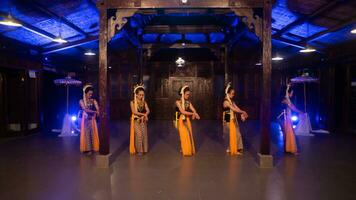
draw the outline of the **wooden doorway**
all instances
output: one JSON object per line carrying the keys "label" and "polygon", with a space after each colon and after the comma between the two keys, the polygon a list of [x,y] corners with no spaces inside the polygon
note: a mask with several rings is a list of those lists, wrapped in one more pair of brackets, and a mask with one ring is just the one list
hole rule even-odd
{"label": "wooden doorway", "polygon": [[[172,120],[174,117],[175,101],[180,98],[178,89],[184,85],[188,85],[192,91],[191,96],[191,101],[200,115],[202,119],[216,119],[217,107],[217,101],[214,97],[214,82],[213,65],[206,63],[196,63],[192,63],[183,69],[179,69],[174,65],[167,65],[163,62],[151,67],[150,75],[149,101],[152,112],[152,117],[155,119],[159,119]],[[204,74],[200,72],[205,71]]]}

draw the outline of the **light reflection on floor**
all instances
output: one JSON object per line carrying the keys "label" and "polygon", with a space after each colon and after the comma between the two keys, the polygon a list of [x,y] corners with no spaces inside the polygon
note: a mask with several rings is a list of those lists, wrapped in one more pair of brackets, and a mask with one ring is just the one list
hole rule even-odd
{"label": "light reflection on floor", "polygon": [[149,126],[150,146],[150,153],[143,157],[130,156],[127,151],[128,145],[128,122],[116,123],[112,129],[112,148],[118,148],[116,161],[110,169],[98,169],[94,167],[92,158],[80,155],[78,151],[79,137],[61,138],[45,135],[39,135],[0,143],[0,199],[67,199],[170,199],[175,200],[188,199],[269,199],[273,200],[296,199],[353,199],[356,194],[354,187],[356,157],[351,155],[356,144],[356,138],[349,136],[326,136],[306,137],[298,136],[298,141],[301,152],[300,156],[284,155],[283,150],[283,138],[277,125],[273,123],[272,148],[276,164],[273,169],[259,169],[256,163],[256,155],[259,145],[258,122],[249,122],[240,124],[245,146],[245,154],[241,157],[232,157],[225,155],[225,150],[220,139],[221,129],[220,121],[203,121],[193,122],[194,133],[197,149],[197,156],[188,158],[182,157],[179,152],[178,135],[172,127],[170,121],[151,121]]}

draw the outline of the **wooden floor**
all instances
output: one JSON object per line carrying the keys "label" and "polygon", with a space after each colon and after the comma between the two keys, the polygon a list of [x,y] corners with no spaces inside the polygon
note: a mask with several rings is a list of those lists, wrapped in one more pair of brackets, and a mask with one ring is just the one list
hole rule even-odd
{"label": "wooden floor", "polygon": [[149,127],[150,152],[143,157],[129,156],[128,151],[128,122],[121,122],[113,123],[111,146],[117,158],[110,169],[99,169],[94,167],[92,157],[84,156],[79,153],[79,137],[59,138],[49,133],[44,133],[24,138],[2,141],[0,145],[0,200],[27,199],[41,200],[98,199],[169,200],[232,199],[261,200],[265,199],[274,200],[338,199],[347,200],[355,199],[356,161],[355,151],[356,143],[356,137],[348,136],[332,136],[298,137],[298,143],[302,153],[298,156],[284,155],[282,137],[277,126],[273,126],[273,141],[272,150],[275,160],[275,167],[271,169],[259,169],[255,160],[259,144],[258,122],[249,122],[241,124],[246,152],[242,157],[232,157],[225,155],[225,150],[220,139],[221,130],[220,121],[202,121],[194,122],[193,129],[198,152],[194,157],[182,157],[179,152],[179,142],[177,133],[172,127],[172,121],[151,121]]}

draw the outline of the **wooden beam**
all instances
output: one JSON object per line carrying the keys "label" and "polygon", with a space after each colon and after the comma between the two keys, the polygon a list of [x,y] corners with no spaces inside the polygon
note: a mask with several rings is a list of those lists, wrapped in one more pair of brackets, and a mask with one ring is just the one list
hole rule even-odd
{"label": "wooden beam", "polygon": [[264,0],[263,21],[263,55],[262,62],[263,66],[262,79],[262,91],[261,106],[260,111],[261,109],[261,115],[260,119],[261,123],[261,138],[260,155],[270,155],[270,136],[271,114],[271,75],[272,71],[271,58],[272,56],[271,33],[272,5],[271,0]]}
{"label": "wooden beam", "polygon": [[[179,13],[194,14],[217,14],[215,15],[224,14],[229,14],[231,13],[231,9],[227,8],[217,8],[213,9],[209,8],[202,8],[198,9],[194,8],[186,8],[179,7],[175,8],[161,10],[165,13],[163,14],[175,14]],[[141,9],[143,10],[138,10],[137,13],[138,13],[146,15],[154,15],[158,14],[158,10],[156,9]]]}
{"label": "wooden beam", "polygon": [[341,2],[343,2],[346,0],[334,0],[332,1],[327,3],[316,10],[311,14],[300,18],[284,27],[280,30],[275,33],[274,36],[277,39],[285,32],[296,26],[305,22],[306,21],[311,20],[315,18],[325,12],[333,8],[335,8],[335,5]]}
{"label": "wooden beam", "polygon": [[161,33],[159,34],[166,33],[179,33],[183,34],[188,33],[206,33],[217,32],[221,32],[221,27],[213,25],[149,25],[144,28],[144,33]]}
{"label": "wooden beam", "polygon": [[218,43],[212,44],[208,43],[200,44],[192,44],[188,43],[183,45],[179,43],[173,44],[166,44],[158,43],[160,44],[150,43],[146,43],[142,45],[143,50],[144,49],[153,49],[170,48],[182,49],[187,48],[215,48],[220,46],[224,46],[224,44]]}
{"label": "wooden beam", "polygon": [[99,46],[99,73],[98,77],[99,89],[99,95],[100,117],[99,140],[100,143],[99,148],[99,153],[102,155],[108,155],[110,152],[110,137],[109,110],[110,108],[108,94],[108,67],[107,56],[108,34],[108,29],[107,8],[103,5],[99,6],[100,13],[100,17],[99,19],[100,23]]}
{"label": "wooden beam", "polygon": [[75,47],[88,43],[95,41],[97,41],[99,38],[96,36],[90,36],[90,37],[80,40],[63,44],[62,45],[51,48],[44,49],[41,53],[44,54],[48,54],[64,50]]}
{"label": "wooden beam", "polygon": [[254,8],[263,7],[263,0],[218,0],[220,1],[214,0],[189,0],[185,5],[179,0],[140,0],[140,5],[132,1],[112,0],[106,2],[109,9],[126,8],[142,8],[146,9],[153,8],[151,9],[170,8],[208,8]]}
{"label": "wooden beam", "polygon": [[299,45],[301,44],[295,42],[281,37],[282,38],[274,38],[272,39],[288,45],[298,48],[303,49],[306,47],[302,45]]}

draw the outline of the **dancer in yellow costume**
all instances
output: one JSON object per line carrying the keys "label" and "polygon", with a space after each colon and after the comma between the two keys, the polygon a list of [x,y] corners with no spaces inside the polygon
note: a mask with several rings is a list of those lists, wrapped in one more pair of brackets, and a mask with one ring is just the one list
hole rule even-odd
{"label": "dancer in yellow costume", "polygon": [[223,137],[226,148],[226,152],[230,154],[231,155],[242,155],[243,149],[243,144],[240,130],[236,115],[236,113],[241,115],[241,120],[244,121],[248,118],[248,114],[244,111],[239,108],[232,99],[235,95],[235,90],[231,87],[230,82],[225,89],[225,98],[223,104]]}
{"label": "dancer in yellow costume", "polygon": [[132,112],[130,130],[130,143],[129,150],[130,154],[134,154],[137,153],[137,155],[143,155],[143,154],[148,152],[148,143],[147,128],[148,116],[150,112],[149,108],[146,102],[144,97],[145,93],[145,90],[143,85],[138,85],[134,87],[134,100],[130,102],[131,112]]}
{"label": "dancer in yellow costume", "polygon": [[83,99],[81,99],[79,103],[82,110],[81,126],[80,135],[80,151],[84,153],[90,154],[94,151],[99,151],[99,143],[98,130],[96,120],[96,118],[99,114],[99,108],[98,104],[96,100],[92,98],[93,94],[93,86],[89,84],[83,87]]}
{"label": "dancer in yellow costume", "polygon": [[193,119],[200,119],[199,115],[192,104],[189,100],[190,94],[190,90],[189,88],[186,84],[185,86],[181,87],[179,91],[180,99],[176,101],[175,123],[179,133],[181,145],[181,149],[183,156],[191,156],[195,154],[194,138],[193,137],[191,122],[190,121],[190,117]]}

